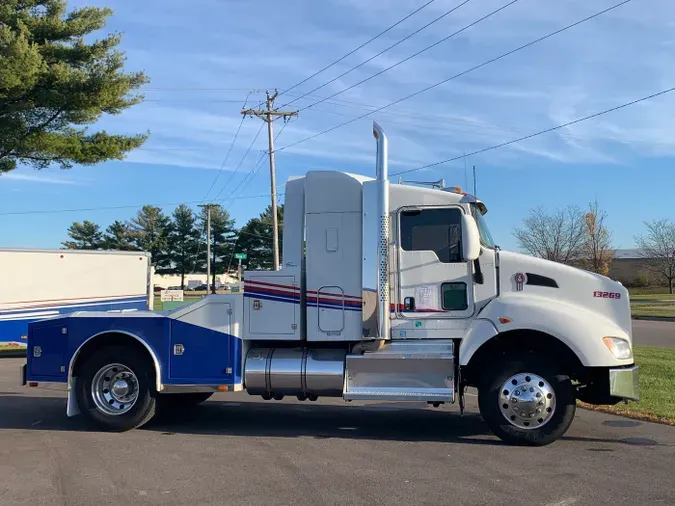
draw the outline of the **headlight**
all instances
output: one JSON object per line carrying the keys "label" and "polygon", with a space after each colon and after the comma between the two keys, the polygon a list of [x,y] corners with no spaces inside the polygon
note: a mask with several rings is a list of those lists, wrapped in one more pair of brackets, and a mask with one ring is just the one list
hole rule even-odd
{"label": "headlight", "polygon": [[604,337],[603,341],[610,351],[615,358],[623,360],[632,358],[632,349],[630,343],[624,339],[615,337]]}

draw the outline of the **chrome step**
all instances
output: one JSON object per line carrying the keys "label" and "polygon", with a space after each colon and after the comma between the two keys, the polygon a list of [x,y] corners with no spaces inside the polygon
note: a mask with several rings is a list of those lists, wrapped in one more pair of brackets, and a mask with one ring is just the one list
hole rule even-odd
{"label": "chrome step", "polygon": [[388,400],[446,402],[454,402],[454,344],[449,340],[437,341],[393,341],[386,344],[378,351],[347,355],[345,380],[343,394],[344,400]]}

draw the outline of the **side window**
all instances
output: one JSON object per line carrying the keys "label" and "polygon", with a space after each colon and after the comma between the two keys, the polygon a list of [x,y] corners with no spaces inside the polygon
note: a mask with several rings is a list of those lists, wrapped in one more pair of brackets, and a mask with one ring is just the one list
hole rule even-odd
{"label": "side window", "polygon": [[463,282],[451,282],[441,284],[442,306],[442,310],[465,310],[468,308],[467,293],[467,285]]}
{"label": "side window", "polygon": [[406,251],[434,251],[442,263],[456,263],[462,261],[460,244],[461,236],[461,211],[457,209],[429,209],[419,210],[403,211],[400,216],[401,244],[402,249]]}

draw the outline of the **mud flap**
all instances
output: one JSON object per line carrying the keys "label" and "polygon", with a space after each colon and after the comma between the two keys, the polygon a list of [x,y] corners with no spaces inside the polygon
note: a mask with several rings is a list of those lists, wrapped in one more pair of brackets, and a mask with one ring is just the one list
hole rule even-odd
{"label": "mud flap", "polygon": [[81,414],[77,400],[75,390],[77,378],[71,378],[68,386],[67,405],[67,417],[73,417]]}

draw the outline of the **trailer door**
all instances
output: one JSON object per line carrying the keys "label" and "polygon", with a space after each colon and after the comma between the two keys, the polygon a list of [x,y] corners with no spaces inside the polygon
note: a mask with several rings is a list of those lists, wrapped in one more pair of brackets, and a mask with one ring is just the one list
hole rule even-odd
{"label": "trailer door", "polygon": [[460,206],[446,206],[442,207],[403,207],[398,213],[398,267],[398,288],[396,310],[399,318],[445,318],[458,319],[470,317],[474,311],[474,295],[471,264],[463,260],[461,242],[461,216],[464,211]]}

